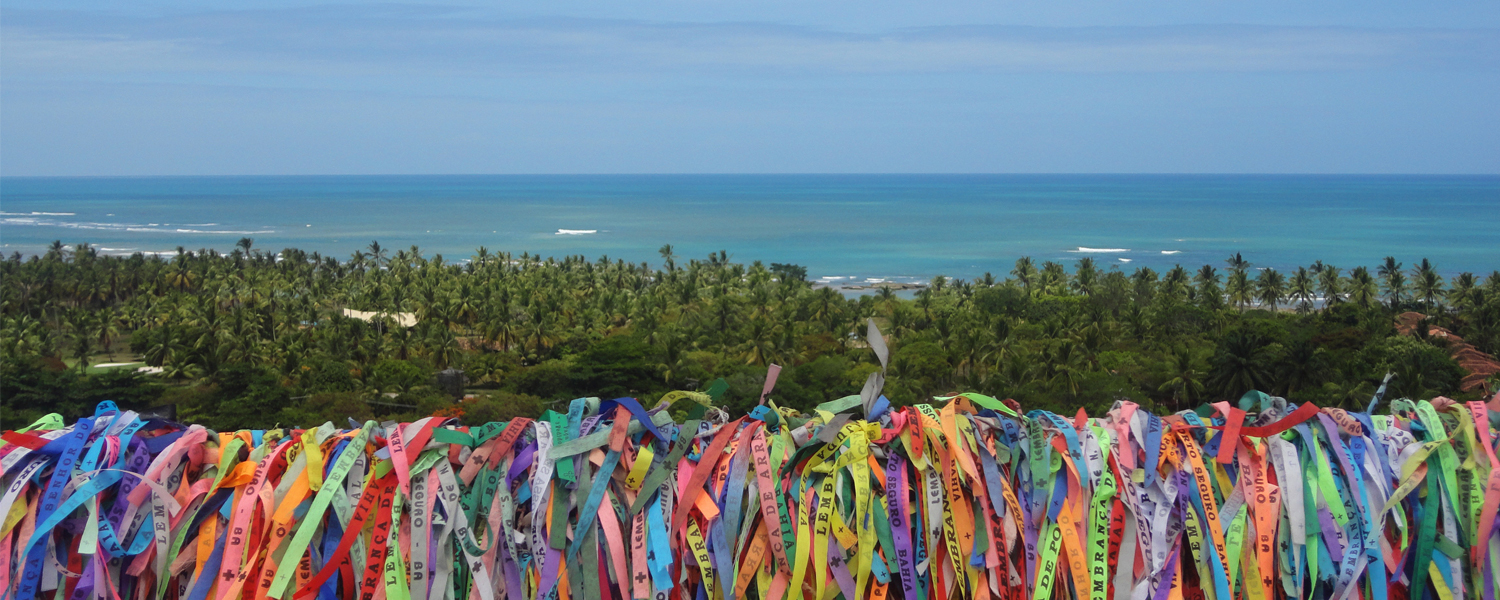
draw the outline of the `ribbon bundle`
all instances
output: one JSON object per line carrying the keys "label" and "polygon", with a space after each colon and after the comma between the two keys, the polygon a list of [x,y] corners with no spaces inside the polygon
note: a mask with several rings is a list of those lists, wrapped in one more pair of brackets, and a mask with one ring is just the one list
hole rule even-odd
{"label": "ribbon bundle", "polygon": [[1500,559],[1496,520],[1500,491],[1497,433],[1485,404],[1396,400],[1387,416],[1295,405],[1261,394],[1163,418],[1122,401],[1101,417],[1020,411],[1014,402],[969,393],[901,409],[854,395],[804,414],[769,403],[736,420],[714,407],[706,394],[675,392],[649,410],[633,399],[575,399],[567,411],[468,428],[443,419],[308,429],[224,432],[147,419],[104,402],[95,415],[67,426],[56,414],[3,436],[0,544],[0,588],[6,598],[380,600],[829,598],[1175,600],[1310,598],[1345,600],[1495,599]]}

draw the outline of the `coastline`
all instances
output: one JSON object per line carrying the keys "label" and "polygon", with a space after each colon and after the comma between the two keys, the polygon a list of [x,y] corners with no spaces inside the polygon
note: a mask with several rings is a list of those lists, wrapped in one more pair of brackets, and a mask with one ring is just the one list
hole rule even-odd
{"label": "coastline", "polygon": [[[1500,213],[1490,210],[1500,193],[1500,177],[1099,176],[784,176],[513,176],[4,179],[0,248],[6,253],[43,254],[52,241],[89,242],[106,254],[175,253],[175,248],[231,250],[241,236],[272,252],[291,247],[343,259],[375,240],[394,249],[420,248],[427,257],[441,253],[450,264],[471,257],[479,247],[554,257],[587,256],[659,264],[657,249],[670,242],[682,261],[725,250],[733,260],[803,264],[812,275],[858,275],[824,282],[854,288],[882,279],[913,284],[939,275],[974,280],[988,271],[1002,277],[1023,255],[1071,267],[1080,257],[1092,257],[1100,268],[1169,270],[1174,266],[1220,265],[1228,254],[1240,252],[1257,266],[1286,271],[1319,260],[1348,269],[1391,255],[1408,262],[1428,257],[1449,277],[1465,271],[1486,272]],[[1414,202],[1424,203],[1420,214],[1407,210]]]}
{"label": "coastline", "polygon": [[888,289],[899,298],[906,299],[913,299],[918,292],[929,287],[927,283],[913,280],[903,281],[894,281],[885,279],[853,283],[827,278],[821,278],[811,282],[813,289],[831,288],[848,298],[880,293]]}
{"label": "coastline", "polygon": [[837,286],[846,291],[858,291],[888,289],[895,291],[916,291],[927,287],[927,285],[922,283],[879,282],[871,284],[847,286]]}

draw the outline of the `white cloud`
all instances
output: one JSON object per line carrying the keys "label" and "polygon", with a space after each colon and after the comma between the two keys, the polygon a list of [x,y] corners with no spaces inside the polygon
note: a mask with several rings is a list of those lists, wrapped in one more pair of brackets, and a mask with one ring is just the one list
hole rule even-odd
{"label": "white cloud", "polygon": [[1216,26],[1041,28],[967,26],[905,29],[869,34],[754,23],[661,23],[615,20],[545,19],[503,19],[425,9],[325,9],[225,12],[157,17],[114,17],[45,11],[5,11],[0,63],[7,77],[52,78],[154,74],[169,76],[452,76],[463,77],[510,73],[630,73],[634,72],[747,73],[766,75],[988,72],[1230,72],[1412,69],[1493,70],[1500,65],[1500,32],[1487,29],[1406,29]]}

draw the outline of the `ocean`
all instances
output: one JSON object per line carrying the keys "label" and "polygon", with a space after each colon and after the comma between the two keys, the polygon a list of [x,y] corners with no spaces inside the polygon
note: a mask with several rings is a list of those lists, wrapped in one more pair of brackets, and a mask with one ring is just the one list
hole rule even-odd
{"label": "ocean", "polygon": [[1348,269],[1394,256],[1408,266],[1427,257],[1446,275],[1469,270],[1483,275],[1500,267],[1500,176],[1061,175],[561,175],[557,176],[427,176],[0,178],[0,245],[5,253],[40,254],[51,241],[94,244],[103,254],[175,253],[177,248],[230,250],[244,236],[265,252],[295,247],[345,259],[377,240],[391,251],[413,247],[451,262],[468,260],[481,245],[493,252],[602,256],[660,265],[659,247],[672,243],[680,264],[724,249],[735,262],[794,263],[808,267],[810,278],[837,284],[925,281],[937,275],[965,278],[1006,275],[1020,256],[1072,265],[1086,255],[1105,268],[1221,266],[1236,251],[1258,268],[1292,269],[1319,260]]}

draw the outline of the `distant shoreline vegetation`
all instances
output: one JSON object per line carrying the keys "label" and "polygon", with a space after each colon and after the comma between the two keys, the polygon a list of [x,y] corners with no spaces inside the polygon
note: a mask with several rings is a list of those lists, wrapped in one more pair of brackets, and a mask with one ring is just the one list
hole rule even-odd
{"label": "distant shoreline vegetation", "polygon": [[0,421],[23,422],[52,411],[76,418],[107,398],[127,408],[174,406],[178,419],[226,429],[374,418],[405,420],[441,412],[476,423],[538,413],[554,403],[585,395],[655,398],[673,389],[702,389],[721,377],[730,384],[722,402],[732,411],[755,404],[769,363],[785,366],[773,397],[782,405],[801,408],[858,392],[869,373],[881,369],[864,338],[869,318],[879,325],[892,352],[885,393],[899,406],[957,390],[1014,398],[1029,408],[1101,411],[1122,397],[1164,413],[1256,389],[1325,406],[1364,407],[1386,372],[1395,374],[1387,397],[1478,399],[1500,383],[1500,271],[1443,278],[1425,258],[1408,265],[1388,257],[1374,270],[1316,263],[1287,272],[1257,268],[1244,256],[1194,269],[1103,269],[1089,256],[1068,265],[1021,258],[1006,273],[967,280],[936,277],[906,300],[887,287],[853,298],[808,281],[806,268],[793,264],[732,263],[723,251],[687,261],[663,245],[659,264],[479,251],[464,264],[375,243],[344,261],[290,248],[269,254],[245,238],[230,252],[179,250],[174,256],[103,256],[92,246],[55,243],[44,255],[0,261]]}

